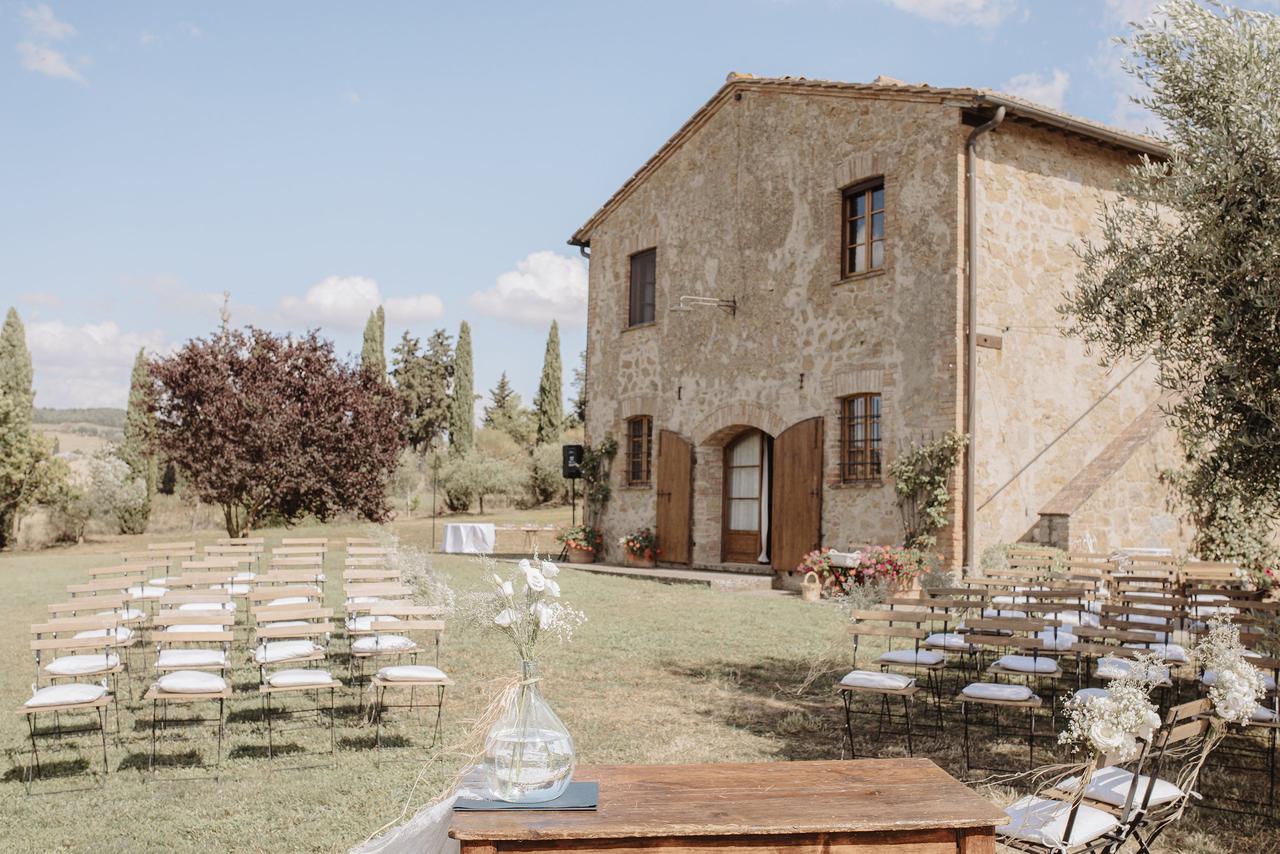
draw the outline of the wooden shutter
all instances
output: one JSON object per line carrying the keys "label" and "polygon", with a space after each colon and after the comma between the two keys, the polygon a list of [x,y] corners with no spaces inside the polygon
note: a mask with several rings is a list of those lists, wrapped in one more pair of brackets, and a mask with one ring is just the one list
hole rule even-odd
{"label": "wooden shutter", "polygon": [[689,564],[691,560],[691,538],[693,471],[693,448],[691,443],[672,431],[661,430],[659,436],[657,467],[657,500],[656,533],[658,546],[661,551],[659,558],[663,563]]}
{"label": "wooden shutter", "polygon": [[776,437],[773,448],[771,527],[771,547],[772,565],[775,570],[794,570],[805,554],[821,545],[821,514],[822,504],[824,419],[818,417],[795,424]]}

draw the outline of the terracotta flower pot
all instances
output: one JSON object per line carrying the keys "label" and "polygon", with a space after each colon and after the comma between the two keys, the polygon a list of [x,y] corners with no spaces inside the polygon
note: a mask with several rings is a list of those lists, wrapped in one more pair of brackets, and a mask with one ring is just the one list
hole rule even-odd
{"label": "terracotta flower pot", "polygon": [[585,549],[569,548],[567,550],[568,559],[571,564],[590,564],[595,562],[595,552]]}
{"label": "terracotta flower pot", "polygon": [[629,552],[624,550],[626,566],[636,568],[654,568],[656,563],[653,557],[648,558],[634,555]]}

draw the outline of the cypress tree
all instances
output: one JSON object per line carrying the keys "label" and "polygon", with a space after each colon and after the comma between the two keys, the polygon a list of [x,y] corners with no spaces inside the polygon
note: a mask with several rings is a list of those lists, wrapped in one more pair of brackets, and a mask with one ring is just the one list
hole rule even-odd
{"label": "cypress tree", "polygon": [[558,442],[562,433],[564,420],[561,358],[558,325],[553,319],[547,341],[543,367],[535,404],[537,432],[537,443],[542,444]]}
{"label": "cypress tree", "polygon": [[385,381],[387,376],[385,352],[385,314],[382,306],[378,306],[369,316],[364,330],[360,364],[362,369],[376,377]]}
{"label": "cypress tree", "polygon": [[465,455],[474,445],[475,396],[470,326],[465,320],[460,326],[459,334],[453,357],[453,389],[449,420],[450,454]]}
{"label": "cypress tree", "polygon": [[153,416],[148,407],[148,390],[151,382],[145,350],[140,349],[133,368],[124,429],[124,438],[119,451],[119,457],[129,466],[131,477],[142,479],[146,487],[146,499],[136,510],[121,516],[120,521],[122,533],[136,534],[145,532],[151,507],[151,499],[157,488],[157,466],[151,447],[153,432]]}
{"label": "cypress tree", "polygon": [[32,408],[34,399],[32,362],[26,343],[24,326],[15,308],[10,306],[0,333],[0,393],[7,395],[15,401],[21,423],[30,426],[32,418]]}

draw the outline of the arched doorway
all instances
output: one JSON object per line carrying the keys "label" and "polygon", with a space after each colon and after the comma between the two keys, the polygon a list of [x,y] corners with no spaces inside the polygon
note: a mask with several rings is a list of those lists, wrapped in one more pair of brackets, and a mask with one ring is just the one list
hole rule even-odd
{"label": "arched doorway", "polygon": [[772,438],[760,430],[752,428],[743,431],[727,444],[724,451],[722,560],[727,563],[755,564],[768,562],[770,519],[770,478]]}

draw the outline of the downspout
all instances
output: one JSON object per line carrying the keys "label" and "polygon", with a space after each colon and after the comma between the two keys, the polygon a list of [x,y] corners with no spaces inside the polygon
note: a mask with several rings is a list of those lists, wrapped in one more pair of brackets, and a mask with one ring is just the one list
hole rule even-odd
{"label": "downspout", "polygon": [[972,130],[966,140],[966,177],[967,233],[966,240],[967,286],[966,429],[968,436],[964,493],[964,574],[972,574],[975,566],[975,534],[976,509],[975,504],[976,452],[977,307],[979,225],[976,166],[976,142],[980,136],[997,128],[1005,118],[1006,108],[999,106],[992,119]]}

